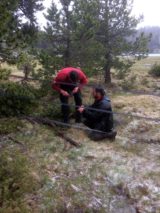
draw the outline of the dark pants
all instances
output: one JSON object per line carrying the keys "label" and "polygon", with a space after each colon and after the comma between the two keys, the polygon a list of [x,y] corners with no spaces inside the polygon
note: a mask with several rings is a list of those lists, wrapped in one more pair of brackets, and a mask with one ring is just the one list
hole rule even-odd
{"label": "dark pants", "polygon": [[117,132],[113,129],[108,130],[110,129],[107,130],[109,131],[106,131],[99,129],[99,124],[92,121],[92,122],[88,120],[85,120],[84,123],[85,125],[91,129],[92,129],[88,135],[91,140],[98,141],[102,140],[106,138],[113,140],[114,140],[117,134]]}
{"label": "dark pants", "polygon": [[[66,124],[67,123],[69,119],[69,115],[70,109],[68,102],[69,101],[69,97],[64,96],[61,94],[60,93],[61,109],[63,116],[63,120]],[[78,107],[82,105],[82,101],[80,89],[76,94],[72,95],[74,96],[74,99],[76,107],[75,106],[76,112],[75,114],[76,118],[76,122],[81,122],[81,114],[77,111]],[[71,93],[75,87],[76,86],[65,86],[61,87],[61,88],[66,91],[70,94],[71,94]]]}

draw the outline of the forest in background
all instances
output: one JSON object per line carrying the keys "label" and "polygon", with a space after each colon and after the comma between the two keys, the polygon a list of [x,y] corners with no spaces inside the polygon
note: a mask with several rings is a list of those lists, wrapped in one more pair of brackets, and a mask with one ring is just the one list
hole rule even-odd
{"label": "forest in background", "polygon": [[[142,17],[135,17],[131,15],[132,7],[132,0],[109,0],[105,1],[101,0],[83,0],[79,1],[75,0],[60,0],[61,10],[53,1],[51,5],[44,14],[47,23],[42,32],[39,28],[38,21],[36,15],[37,11],[43,11],[43,0],[31,1],[14,0],[13,3],[2,1],[0,6],[1,14],[0,52],[1,62],[5,62],[16,64],[18,68],[25,72],[25,78],[29,75],[36,77],[51,78],[55,72],[62,67],[70,65],[80,67],[86,71],[89,76],[95,74],[103,73],[105,83],[111,83],[112,79],[111,73],[111,69],[115,69],[119,73],[127,74],[134,63],[138,60],[145,58],[148,53],[158,53],[160,40],[159,35],[159,27],[145,27],[137,30],[137,25],[142,21]],[[35,71],[35,60],[42,66],[39,72]]]}
{"label": "forest in background", "polygon": [[158,26],[153,26],[147,27],[147,26],[143,28],[140,28],[138,31],[138,33],[144,32],[144,33],[149,35],[150,33],[152,36],[151,40],[148,44],[149,53],[160,53],[160,27]]}
{"label": "forest in background", "polygon": [[[137,34],[141,34],[143,32],[147,35],[152,35],[150,41],[149,40],[148,45],[149,53],[153,53],[157,54],[160,53],[160,27],[158,26],[146,26],[142,28],[140,28],[137,30]],[[42,42],[41,38],[41,34],[43,34],[43,31],[39,31],[39,35],[40,34],[38,39],[38,43],[35,45],[39,48],[45,48],[47,47],[47,43],[43,42]]]}
{"label": "forest in background", "polygon": [[[147,56],[148,52],[148,43],[152,36],[143,32],[137,33],[136,27],[142,20],[141,16],[137,17],[131,16],[132,8],[132,0],[79,0],[60,0],[59,6],[53,1],[51,5],[44,14],[47,22],[43,32],[39,30],[38,22],[36,16],[36,12],[43,10],[43,0],[29,1],[15,0],[11,3],[2,1],[0,6],[0,10],[3,15],[1,19],[0,50],[0,54],[3,61],[13,62],[17,64],[21,63],[19,61],[31,61],[29,58],[30,56],[40,62],[42,68],[38,74],[44,78],[50,78],[58,70],[62,67],[70,65],[80,67],[86,71],[89,76],[95,73],[103,73],[105,83],[110,84],[112,80],[111,71],[112,68],[122,73],[127,73],[135,62]],[[25,65],[26,73],[29,72]],[[34,67],[30,64],[30,69]],[[129,57],[125,57],[127,54]]]}

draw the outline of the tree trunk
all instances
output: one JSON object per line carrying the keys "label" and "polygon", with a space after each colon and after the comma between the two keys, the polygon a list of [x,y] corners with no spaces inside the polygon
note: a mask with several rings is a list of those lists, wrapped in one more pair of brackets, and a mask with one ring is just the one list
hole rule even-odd
{"label": "tree trunk", "polygon": [[24,79],[22,80],[27,81],[28,80],[29,72],[30,72],[29,67],[28,65],[24,65]]}
{"label": "tree trunk", "polygon": [[67,26],[66,39],[66,49],[64,55],[65,66],[68,67],[66,66],[71,66],[70,62],[71,56],[71,40],[70,36],[71,38],[70,34],[71,30],[70,15],[69,8],[70,2],[68,2],[68,3],[65,7],[64,5],[64,9],[66,16],[66,22]]}
{"label": "tree trunk", "polygon": [[112,83],[111,82],[111,71],[110,73],[111,68],[109,64],[107,62],[104,69],[105,74],[104,72],[104,75],[105,83],[108,84]]}
{"label": "tree trunk", "polygon": [[70,40],[68,37],[67,42],[67,46],[65,52],[64,58],[65,62],[65,65],[66,67],[70,66]]}
{"label": "tree trunk", "polygon": [[110,53],[106,53],[106,58],[105,56],[106,60],[106,63],[104,67],[104,79],[106,84],[111,84],[111,66],[112,58]]}

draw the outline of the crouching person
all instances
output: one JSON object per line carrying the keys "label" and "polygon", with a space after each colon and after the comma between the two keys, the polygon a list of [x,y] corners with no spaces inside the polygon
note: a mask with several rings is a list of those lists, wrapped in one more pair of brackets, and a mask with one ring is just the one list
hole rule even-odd
{"label": "crouching person", "polygon": [[53,89],[58,91],[60,95],[61,106],[61,110],[63,115],[63,122],[65,123],[69,123],[69,106],[68,102],[70,97],[74,96],[74,98],[76,106],[76,123],[80,123],[81,121],[81,115],[77,109],[78,107],[82,105],[81,89],[82,89],[85,84],[87,84],[88,81],[86,76],[83,72],[83,71],[77,68],[69,67],[62,69],[53,80],[53,84],[52,85]]}
{"label": "crouching person", "polygon": [[105,92],[103,88],[101,87],[95,87],[94,89],[93,87],[93,92],[94,102],[91,106],[87,107],[82,106],[77,110],[83,115],[84,119],[84,124],[90,128],[92,129],[92,130],[89,135],[89,137],[93,140],[97,141],[107,138],[114,140],[116,136],[117,132],[113,129],[114,124],[113,119],[113,115],[112,111],[111,102],[107,96],[106,97]]}

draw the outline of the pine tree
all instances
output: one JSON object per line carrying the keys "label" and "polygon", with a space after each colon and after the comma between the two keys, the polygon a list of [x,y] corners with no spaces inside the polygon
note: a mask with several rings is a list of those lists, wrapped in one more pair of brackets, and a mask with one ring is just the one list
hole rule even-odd
{"label": "pine tree", "polygon": [[43,10],[43,3],[42,5],[43,0],[20,0],[19,3],[19,9],[22,13],[22,15],[26,18],[30,25],[35,25],[33,24],[37,23],[37,21],[35,15],[36,12],[39,11]]}
{"label": "pine tree", "polygon": [[72,4],[72,0],[60,0],[61,5],[62,9],[58,10],[56,5],[53,1],[51,7],[48,9],[47,14],[45,17],[47,20],[47,27],[45,27],[46,34],[48,39],[51,44],[52,42],[52,50],[51,47],[49,51],[54,57],[55,55],[62,59],[64,66],[70,65],[71,61],[71,30],[72,32],[71,23],[72,16],[71,12]]}
{"label": "pine tree", "polygon": [[61,0],[61,9],[58,11],[57,6],[53,1],[51,6],[48,10],[45,16],[47,20],[47,27],[45,27],[46,37],[50,46],[47,50],[48,54],[52,57],[54,61],[60,61],[61,66],[69,66],[67,65],[81,66],[81,67],[89,70],[94,67],[95,63],[97,65],[102,54],[102,50],[103,48],[100,42],[96,41],[96,32],[98,29],[99,24],[98,17],[99,16],[98,9],[98,0]]}
{"label": "pine tree", "polygon": [[[136,61],[134,60],[140,59],[146,56],[147,52],[147,44],[151,36],[146,37],[143,33],[140,36],[133,39],[136,34],[136,30],[137,24],[141,21],[141,17],[136,18],[132,15],[131,16],[133,0],[99,0],[100,13],[99,15],[100,27],[97,33],[97,39],[104,45],[105,49],[105,53],[104,57],[105,61],[104,70],[105,74],[104,77],[106,83],[111,83],[111,69],[112,67],[125,70],[125,71]],[[129,55],[131,59],[125,58],[121,59],[123,55]]]}
{"label": "pine tree", "polygon": [[86,67],[84,68],[91,71],[98,67],[100,60],[101,56],[103,53],[103,47],[100,42],[99,43],[96,39],[96,33],[99,27],[99,4],[98,0],[76,0],[74,5],[73,12],[73,33],[72,37],[74,53],[74,59],[75,63],[77,61],[81,67]]}
{"label": "pine tree", "polygon": [[34,37],[36,33],[37,29],[35,15],[36,11],[44,9],[43,8],[41,2],[44,0],[11,0],[5,1],[7,0],[1,0],[0,3],[0,12],[1,16],[0,23],[0,55],[3,60],[8,60],[18,48],[23,47],[30,44]]}
{"label": "pine tree", "polygon": [[[0,3],[0,12],[1,16],[0,21],[0,54],[1,58],[5,58],[7,55],[7,51],[3,51],[8,48],[6,47],[11,45],[9,44],[14,42],[13,41],[15,40],[15,30],[20,26],[16,26],[18,25],[18,18],[16,14],[14,12],[18,11],[17,10],[18,5],[18,1],[17,0],[9,1],[2,0]],[[16,44],[15,45],[16,47]],[[14,48],[14,45],[13,46]]]}
{"label": "pine tree", "polygon": [[[58,9],[56,4],[52,2],[52,4],[45,16],[47,20],[47,27],[45,28],[46,38],[51,47],[47,49],[47,54],[53,59],[51,64],[59,62],[60,64],[56,67],[71,65],[80,66],[83,68],[93,69],[94,67],[98,68],[104,66],[104,73],[105,82],[111,83],[111,67],[117,69],[124,73],[126,73],[136,60],[139,60],[147,55],[147,44],[151,36],[145,36],[143,32],[139,37],[136,33],[137,24],[141,21],[141,17],[137,18],[131,15],[132,9],[132,0],[60,0],[61,5],[61,9]],[[132,56],[126,60],[125,56],[122,60],[123,55],[127,55]]]}

